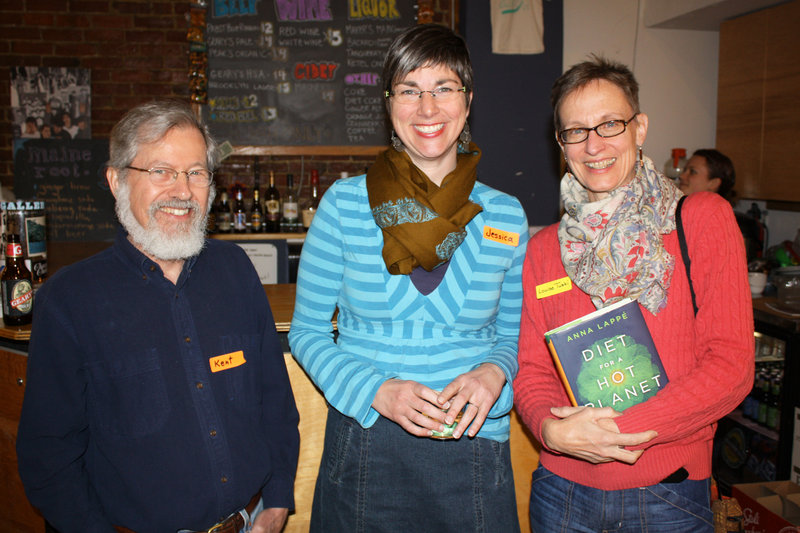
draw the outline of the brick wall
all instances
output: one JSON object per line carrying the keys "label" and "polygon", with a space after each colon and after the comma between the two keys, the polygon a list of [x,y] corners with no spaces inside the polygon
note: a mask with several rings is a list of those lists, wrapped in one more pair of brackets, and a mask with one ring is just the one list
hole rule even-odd
{"label": "brick wall", "polygon": [[[114,123],[132,106],[156,97],[173,96],[188,98],[188,45],[186,39],[190,1],[180,0],[1,0],[0,5],[0,146],[0,184],[13,189],[12,116],[10,109],[10,66],[75,67],[91,69],[91,131],[94,138],[107,137]],[[283,184],[286,172],[294,172],[297,180],[301,167],[319,169],[323,189],[343,171],[360,174],[372,161],[373,157],[299,157],[260,156],[263,187],[270,169],[275,170],[278,183]],[[252,157],[233,156],[218,170],[219,185],[226,187],[237,181],[248,187],[252,186]],[[458,10],[458,0],[427,0],[434,12],[434,21],[449,24],[451,9]]]}

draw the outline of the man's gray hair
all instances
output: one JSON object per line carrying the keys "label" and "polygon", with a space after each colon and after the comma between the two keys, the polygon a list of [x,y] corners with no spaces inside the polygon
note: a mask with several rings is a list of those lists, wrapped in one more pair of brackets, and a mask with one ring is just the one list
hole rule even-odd
{"label": "man's gray hair", "polygon": [[163,138],[174,127],[188,127],[197,129],[204,138],[206,146],[206,163],[209,170],[215,170],[219,162],[218,147],[203,121],[196,115],[188,102],[177,99],[160,99],[141,104],[128,111],[112,129],[110,139],[110,157],[108,166],[117,169],[123,179],[128,172],[124,169],[131,164],[139,151],[141,145],[155,142]]}

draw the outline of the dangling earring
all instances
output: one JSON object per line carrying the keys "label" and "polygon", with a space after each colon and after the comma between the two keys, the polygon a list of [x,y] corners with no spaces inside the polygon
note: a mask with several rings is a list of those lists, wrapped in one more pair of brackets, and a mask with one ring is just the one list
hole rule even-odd
{"label": "dangling earring", "polygon": [[394,149],[398,152],[400,152],[404,151],[404,146],[402,141],[398,136],[397,138],[396,134],[394,130],[392,130],[391,135],[391,144]]}
{"label": "dangling earring", "polygon": [[640,144],[637,148],[638,148],[638,153],[637,162],[641,163],[642,162],[643,154],[643,148]]}
{"label": "dangling earring", "polygon": [[459,136],[459,141],[467,146],[472,140],[471,133],[470,129],[469,124],[465,122],[465,124]]}
{"label": "dangling earring", "polygon": [[463,127],[462,131],[459,136],[459,140],[461,143],[468,144],[470,143],[472,139],[469,124],[465,122],[464,129]]}
{"label": "dangling earring", "polygon": [[469,124],[465,122],[463,129],[459,136],[459,140],[457,149],[458,153],[465,153],[469,150],[469,145],[472,140]]}

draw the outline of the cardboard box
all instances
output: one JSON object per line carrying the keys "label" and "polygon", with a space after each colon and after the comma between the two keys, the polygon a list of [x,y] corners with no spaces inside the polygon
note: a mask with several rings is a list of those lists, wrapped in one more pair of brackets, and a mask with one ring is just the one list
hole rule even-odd
{"label": "cardboard box", "polygon": [[790,481],[774,481],[732,485],[732,496],[738,500],[742,508],[744,520],[744,532],[749,533],[800,533],[800,490],[800,486]]}

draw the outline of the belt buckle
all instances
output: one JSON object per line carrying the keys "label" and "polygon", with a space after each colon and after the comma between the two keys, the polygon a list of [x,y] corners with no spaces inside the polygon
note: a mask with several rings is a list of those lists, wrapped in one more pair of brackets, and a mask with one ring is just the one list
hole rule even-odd
{"label": "belt buckle", "polygon": [[204,532],[202,533],[213,533],[220,530],[225,527],[225,523],[226,524],[228,520],[227,519],[223,521],[216,524]]}

